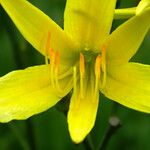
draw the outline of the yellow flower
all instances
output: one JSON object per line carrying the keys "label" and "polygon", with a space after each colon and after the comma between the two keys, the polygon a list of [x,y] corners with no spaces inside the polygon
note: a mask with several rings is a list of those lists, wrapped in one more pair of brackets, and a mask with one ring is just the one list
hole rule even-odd
{"label": "yellow flower", "polygon": [[[33,115],[44,111],[56,104],[59,101],[68,93],[73,89],[73,91],[68,114],[68,125],[70,134],[73,141],[77,143],[82,141],[94,126],[99,100],[99,90],[107,97],[130,108],[144,112],[150,113],[150,66],[137,63],[129,62],[130,58],[135,54],[143,40],[150,27],[150,8],[141,4],[139,6],[137,10],[137,14],[117,28],[113,33],[109,35],[115,10],[116,0],[84,0],[80,1],[74,0],[67,0],[67,2],[64,17],[64,30],[63,30],[45,14],[25,0],[1,0],[0,3],[12,19],[25,38],[40,52],[46,57],[47,64],[28,68],[24,70],[14,71],[5,76],[0,78],[0,122],[7,122],[13,119],[25,119]],[[50,58],[50,65],[48,63]]]}

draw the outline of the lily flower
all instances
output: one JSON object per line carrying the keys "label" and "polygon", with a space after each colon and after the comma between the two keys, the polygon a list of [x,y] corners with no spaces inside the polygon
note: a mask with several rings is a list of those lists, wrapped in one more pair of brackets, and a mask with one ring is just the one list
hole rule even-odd
{"label": "lily flower", "polygon": [[140,5],[137,9],[136,14],[127,21],[118,27],[114,32],[110,33],[115,10],[116,0],[77,0],[67,0],[64,16],[64,30],[60,27],[51,19],[40,10],[25,0],[0,0],[2,6],[11,18],[26,40],[31,43],[32,46],[45,56],[46,60],[46,64],[27,68],[28,69],[22,70],[14,71],[0,78],[0,122],[7,122],[15,119],[19,120],[26,119],[31,116],[42,112],[53,106],[72,90],[73,90],[67,119],[69,131],[72,139],[75,143],[81,143],[94,126],[99,102],[99,91],[109,98],[123,105],[136,110],[148,113],[150,113],[150,66],[133,62],[129,62],[132,57],[137,51],[150,27],[150,7],[144,7]]}

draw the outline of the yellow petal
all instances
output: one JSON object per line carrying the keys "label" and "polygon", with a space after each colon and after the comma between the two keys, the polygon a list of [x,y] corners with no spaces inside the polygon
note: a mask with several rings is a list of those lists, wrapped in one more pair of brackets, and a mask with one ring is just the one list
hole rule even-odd
{"label": "yellow petal", "polygon": [[90,0],[67,0],[64,22],[64,28],[67,33],[75,40],[79,43],[81,44],[82,48],[94,50],[99,50],[102,43],[109,33],[111,28],[113,17],[115,8],[116,0]]}
{"label": "yellow petal", "polygon": [[137,51],[143,40],[150,27],[150,10],[148,10],[132,18],[117,28],[109,37],[106,43],[107,51],[107,59],[110,65],[116,64],[127,63],[131,58]]}
{"label": "yellow petal", "polygon": [[[57,90],[53,88],[50,84],[50,80],[49,67],[45,65],[40,66],[32,67],[31,67],[24,70],[14,71],[0,78],[0,122],[7,122],[13,119],[25,119],[33,115],[44,111],[56,104],[62,97],[58,96],[57,91]],[[64,86],[66,86],[67,85],[68,79],[64,79],[62,83],[60,83]],[[64,95],[66,94],[65,92]]]}
{"label": "yellow petal", "polygon": [[46,49],[45,49],[49,33],[50,35],[50,45],[55,51],[59,51],[62,59],[62,62],[68,65],[69,65],[75,61],[76,51],[75,53],[76,49],[75,43],[71,41],[71,40],[65,33],[57,24],[41,11],[37,8],[30,4],[28,1],[24,0],[1,0],[1,4],[13,21],[20,31],[27,41],[31,43],[37,50],[43,54],[47,53],[46,52]]}
{"label": "yellow petal", "polygon": [[75,143],[79,143],[82,142],[89,132],[90,132],[94,125],[96,118],[97,111],[98,107],[99,96],[99,92],[97,90],[97,93],[94,93],[93,88],[94,90],[94,80],[92,83],[90,80],[86,80],[86,85],[83,90],[81,90],[78,85],[76,91],[75,88],[72,96],[68,114],[68,125],[70,134],[72,139]]}
{"label": "yellow petal", "polygon": [[125,65],[124,66],[111,68],[111,70],[107,78],[107,81],[105,89],[102,91],[105,95],[107,97],[123,105],[136,110],[148,113],[150,113],[150,66],[148,65],[144,65],[136,63],[129,63]]}

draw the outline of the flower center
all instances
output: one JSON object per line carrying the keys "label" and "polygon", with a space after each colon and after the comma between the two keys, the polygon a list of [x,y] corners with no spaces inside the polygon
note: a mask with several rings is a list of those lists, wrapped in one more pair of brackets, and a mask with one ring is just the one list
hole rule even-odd
{"label": "flower center", "polygon": [[[74,69],[74,80],[78,79],[76,78],[77,70],[79,71],[79,78],[80,90],[81,96],[85,97],[84,96],[84,91],[86,91],[85,88],[85,84],[89,85],[88,84],[92,83],[92,87],[94,84],[94,93],[96,94],[99,89],[104,87],[105,86],[106,78],[106,55],[106,51],[105,47],[103,47],[101,53],[99,53],[97,54],[91,51],[84,51],[80,53],[79,64],[76,65],[76,69]],[[74,87],[75,87],[74,91],[76,88],[76,82],[74,82]],[[84,82],[89,82],[87,83]],[[78,68],[80,69],[77,69]]]}
{"label": "flower center", "polygon": [[[86,89],[90,86],[91,86],[92,92],[96,95],[100,88],[102,88],[105,86],[106,78],[106,49],[107,48],[103,47],[100,53],[95,53],[92,51],[84,51],[80,52],[79,59],[79,60],[75,65],[75,66],[66,72],[62,75],[61,76],[59,72],[60,68],[60,56],[58,51],[55,52],[50,46],[50,34],[48,34],[48,36],[46,46],[46,64],[48,64],[50,63],[49,68],[50,66],[50,80],[52,85],[54,89],[56,89],[58,94],[61,96],[64,94],[64,89],[61,87],[59,82],[60,80],[61,79],[71,75],[73,72],[73,79],[74,91],[75,93],[78,87],[80,92],[80,93],[83,98],[86,93]],[[50,62],[49,61],[50,58]]]}

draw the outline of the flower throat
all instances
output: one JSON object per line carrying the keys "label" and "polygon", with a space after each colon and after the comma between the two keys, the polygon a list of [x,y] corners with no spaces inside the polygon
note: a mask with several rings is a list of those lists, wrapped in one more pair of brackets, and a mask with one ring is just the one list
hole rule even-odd
{"label": "flower throat", "polygon": [[[104,87],[106,82],[106,49],[104,46],[101,51],[101,53],[94,53],[93,51],[89,51],[83,50],[85,51],[80,52],[78,61],[76,63],[70,70],[65,73],[65,77],[66,76],[72,72],[73,76],[73,82],[74,92],[79,88],[81,96],[84,97],[86,89],[87,87],[88,89],[88,84],[93,84],[92,89],[92,90],[94,90],[95,95],[99,89]],[[63,95],[63,91],[64,89],[60,86],[59,81],[60,77],[59,77],[60,57],[60,55],[58,51],[55,52],[50,46],[50,42],[51,36],[49,32],[48,34],[46,46],[46,55],[45,59],[47,65],[48,64],[50,63],[50,68],[51,83],[53,87],[54,88],[58,90],[60,96]],[[50,58],[50,62],[49,61]]]}

